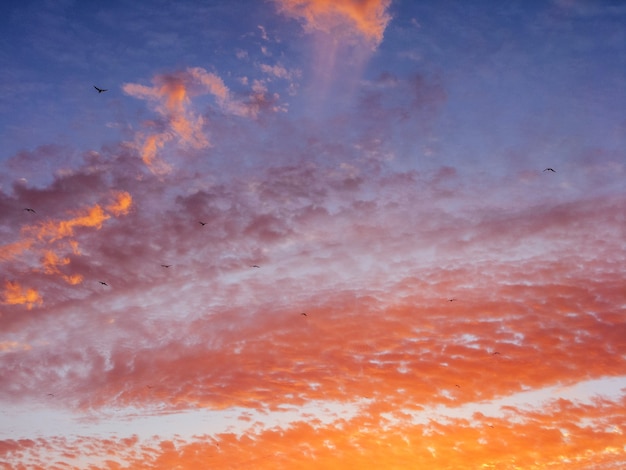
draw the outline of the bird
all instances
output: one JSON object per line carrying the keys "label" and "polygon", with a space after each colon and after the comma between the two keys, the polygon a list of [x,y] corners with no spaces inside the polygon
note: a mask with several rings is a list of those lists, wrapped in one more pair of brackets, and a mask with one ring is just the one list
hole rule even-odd
{"label": "bird", "polygon": [[49,396],[54,397],[55,395],[51,393],[48,393],[47,396]]}
{"label": "bird", "polygon": [[161,264],[162,267],[167,268],[171,267],[172,265]]}
{"label": "bird", "polygon": [[257,265],[253,265],[250,267],[255,268],[259,268],[261,267]]}
{"label": "bird", "polygon": [[25,211],[33,213],[37,214],[36,213],[36,211],[34,209],[30,208],[24,208],[24,212]]}
{"label": "bird", "polygon": [[556,174],[556,171],[552,168],[548,167],[550,168],[546,168],[543,170],[544,172],[547,171],[555,172]]}
{"label": "bird", "polygon": [[300,314],[303,316],[308,316],[307,313],[303,312]]}
{"label": "bird", "polygon": [[458,300],[456,298],[453,298],[449,299],[449,302],[452,302]]}
{"label": "bird", "polygon": [[100,281],[98,282],[104,286],[108,286],[108,285],[107,283],[103,281]]}
{"label": "bird", "polygon": [[493,355],[499,355],[501,354],[497,351],[496,351],[491,354]]}
{"label": "bird", "polygon": [[455,384],[455,387],[459,388],[461,387],[457,384]]}
{"label": "bird", "polygon": [[202,226],[204,226],[208,223],[200,221],[198,223]]}
{"label": "bird", "polygon": [[98,92],[99,93],[105,92],[109,90],[105,89],[102,89],[94,85],[94,87]]}

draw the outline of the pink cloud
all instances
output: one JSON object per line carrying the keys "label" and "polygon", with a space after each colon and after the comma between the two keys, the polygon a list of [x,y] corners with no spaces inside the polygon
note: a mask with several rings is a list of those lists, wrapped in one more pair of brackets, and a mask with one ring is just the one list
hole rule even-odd
{"label": "pink cloud", "polygon": [[[153,77],[153,86],[148,86],[130,83],[124,84],[123,89],[128,95],[152,102],[166,129],[154,131],[139,132],[137,145],[142,159],[154,174],[164,176],[172,171],[171,165],[157,155],[173,140],[180,146],[198,150],[211,146],[203,115],[193,109],[192,97],[208,94],[213,96],[219,109],[223,112],[242,117],[255,118],[262,107],[262,103],[273,98],[267,96],[267,89],[253,86],[249,102],[243,101],[234,97],[220,77],[200,67],[193,67],[177,73]],[[149,127],[160,127],[150,123]]]}

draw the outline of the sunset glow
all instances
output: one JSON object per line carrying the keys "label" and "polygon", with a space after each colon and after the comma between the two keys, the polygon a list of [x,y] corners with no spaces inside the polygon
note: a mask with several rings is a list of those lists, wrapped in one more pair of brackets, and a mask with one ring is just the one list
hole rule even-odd
{"label": "sunset glow", "polygon": [[482,2],[416,2],[405,0],[138,1],[125,3],[33,1],[3,5],[0,95],[0,469],[454,469],[612,470],[626,467],[626,11],[623,2],[574,0]]}

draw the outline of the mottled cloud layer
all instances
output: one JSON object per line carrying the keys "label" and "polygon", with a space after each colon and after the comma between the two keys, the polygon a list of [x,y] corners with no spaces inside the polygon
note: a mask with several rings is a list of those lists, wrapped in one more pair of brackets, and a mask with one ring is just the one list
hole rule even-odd
{"label": "mottled cloud layer", "polygon": [[[624,375],[626,352],[622,263],[623,195],[523,206],[513,199],[507,209],[487,195],[505,191],[497,185],[484,188],[467,181],[454,194],[445,187],[459,175],[446,167],[431,174],[375,171],[356,160],[328,169],[311,163],[270,168],[263,172],[154,198],[166,186],[190,187],[184,172],[170,172],[164,180],[145,172],[141,178],[126,179],[135,156],[113,152],[117,164],[96,178],[111,179],[120,190],[66,216],[22,213],[20,202],[13,202],[23,225],[18,239],[6,247],[5,309],[0,320],[4,332],[1,395],[9,402],[39,401],[51,390],[57,407],[93,414],[106,409],[160,409],[164,412],[209,408],[253,410],[264,413],[315,402],[357,405],[357,415],[326,425],[304,417],[285,427],[177,441],[147,442],[135,437],[99,441],[95,437],[4,441],[3,458],[43,465],[48,452],[69,463],[77,455],[112,456],[107,468],[131,468],[142,460],[147,468],[164,468],[176,461],[189,467],[207,459],[219,467],[239,456],[236,465],[275,468],[331,467],[346,459],[363,469],[371,462],[472,468],[478,463],[504,464],[514,457],[518,465],[568,463],[577,469],[621,459],[619,403],[604,401],[589,405],[559,401],[529,410],[501,410],[493,416],[473,416],[426,424],[414,422],[419,413],[437,406],[460,407],[557,385],[567,386],[592,379]],[[497,445],[500,451],[471,451],[464,447],[475,441]],[[545,435],[545,447],[529,446],[538,435]],[[596,423],[590,431],[581,420],[583,415]],[[82,289],[72,285],[71,276],[80,276]],[[47,206],[47,211],[64,213],[62,207]],[[591,453],[575,451],[581,446],[596,450]]]}
{"label": "mottled cloud layer", "polygon": [[[48,452],[77,467],[78,455],[113,456],[104,468],[131,468],[140,460],[148,468],[164,468],[176,461],[191,466],[205,458],[222,467],[236,452],[238,465],[266,468],[332,467],[347,459],[360,469],[372,462],[473,468],[477,462],[498,465],[515,457],[517,464],[569,462],[575,469],[624,458],[617,402],[580,403],[557,401],[528,410],[501,410],[492,416],[470,416],[424,424],[414,421],[420,412],[438,407],[465,407],[527,391],[623,375],[626,365],[623,277],[624,194],[616,193],[594,196],[562,193],[551,174],[486,183],[479,174],[463,174],[448,165],[426,172],[393,170],[378,143],[355,135],[352,145],[329,132],[321,142],[316,129],[302,128],[288,136],[274,120],[295,154],[255,172],[196,173],[173,167],[163,175],[137,164],[136,152],[123,143],[116,148],[84,155],[82,167],[57,175],[48,187],[34,188],[18,184],[1,198],[6,213],[2,231],[13,234],[2,247],[3,293],[0,396],[15,406],[54,393],[55,406],[96,416],[107,409],[157,409],[164,413],[195,409],[244,410],[267,413],[317,402],[358,407],[353,417],[318,425],[314,418],[301,417],[283,428],[252,427],[249,433],[152,442],[133,437],[104,440],[94,437],[2,441],[2,458],[42,466]],[[155,102],[158,113],[187,122],[194,95],[169,83],[159,88],[128,87],[131,92]],[[382,101],[370,90],[361,102],[371,111],[359,121],[365,125],[386,113],[423,116],[434,111],[395,101],[391,93]],[[216,85],[215,76],[188,72],[184,89],[208,90],[224,108],[232,102],[224,88],[201,83],[200,76]],[[475,441],[499,446],[500,451],[471,451],[464,447]],[[589,430],[571,411],[583,409],[596,428]],[[297,148],[301,141],[323,151],[318,159]],[[410,86],[415,81],[395,79],[392,90]],[[529,446],[537,435],[546,435],[544,447]],[[273,148],[258,151],[270,164]],[[586,454],[574,450],[584,445],[596,450]],[[196,135],[179,132],[181,143]],[[194,162],[199,172],[206,165],[200,158]],[[36,214],[23,210],[36,202]],[[331,150],[336,161],[323,159]]]}
{"label": "mottled cloud layer", "polygon": [[[491,133],[458,120],[460,94],[452,76],[427,67],[405,69],[380,65],[365,75],[341,47],[331,51],[350,74],[328,75],[349,93],[330,93],[332,107],[315,92],[316,60],[291,61],[273,29],[256,26],[254,36],[261,58],[233,46],[231,60],[242,66],[236,72],[191,65],[123,85],[119,98],[139,107],[135,114],[120,110],[120,138],[87,150],[47,144],[8,157],[0,186],[0,396],[7,418],[0,416],[0,468],[268,468],[538,468],[609,469],[626,462],[624,443],[626,347],[625,167],[615,140],[601,140],[593,134],[537,138],[527,127],[522,150],[490,146]],[[390,20],[390,1],[276,1],[282,14],[301,20],[306,29],[363,38],[378,46]],[[483,153],[472,155],[459,134],[473,130]],[[52,429],[44,421],[48,413],[67,418]],[[588,388],[611,380],[611,393]],[[561,150],[571,139],[581,144],[578,151]],[[549,147],[552,161],[536,163]],[[182,424],[182,416],[194,418],[193,428]],[[31,169],[51,165],[42,177]]]}

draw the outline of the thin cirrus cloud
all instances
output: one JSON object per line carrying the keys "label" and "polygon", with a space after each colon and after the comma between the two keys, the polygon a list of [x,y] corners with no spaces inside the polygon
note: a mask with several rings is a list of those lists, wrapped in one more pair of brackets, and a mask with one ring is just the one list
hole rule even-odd
{"label": "thin cirrus cloud", "polygon": [[[157,157],[157,153],[163,148],[166,143],[176,137],[181,144],[190,146],[194,148],[203,148],[209,146],[209,142],[203,131],[203,120],[201,116],[195,116],[188,110],[189,102],[187,84],[185,78],[191,76],[186,74],[181,76],[171,76],[157,77],[153,87],[135,84],[125,84],[123,90],[131,96],[149,101],[156,102],[156,111],[165,119],[166,130],[139,136],[140,141],[139,145],[142,161],[154,172],[160,174],[168,173],[171,169],[169,165]],[[223,97],[225,89],[222,85],[218,90],[218,97]],[[209,87],[208,91],[215,91],[215,87]]]}
{"label": "thin cirrus cloud", "polygon": [[[358,88],[358,83],[362,77],[362,72],[372,55],[382,42],[386,28],[392,18],[389,9],[391,2],[387,0],[348,1],[336,2],[325,0],[275,0],[278,12],[289,18],[293,18],[301,22],[305,31],[309,32],[313,38],[315,53],[312,62],[313,66],[309,78],[311,87],[309,92],[317,97],[310,105],[312,113],[324,112],[317,106],[329,100],[337,105],[337,97],[344,94],[351,96]],[[339,90],[334,88],[341,83]]]}
{"label": "thin cirrus cloud", "polygon": [[[176,144],[198,150],[210,147],[209,132],[205,125],[204,118],[193,110],[191,98],[198,95],[211,94],[220,109],[227,114],[252,118],[258,114],[259,103],[265,100],[264,96],[267,90],[261,85],[252,86],[250,102],[245,102],[233,96],[220,77],[199,67],[194,67],[178,73],[158,76],[153,79],[154,86],[150,86],[128,83],[123,86],[124,92],[130,96],[152,102],[163,122],[150,122],[146,124],[148,131],[138,133],[138,149],[143,161],[153,173],[162,175],[171,172],[171,165],[161,159],[158,155],[171,140],[176,139]],[[157,131],[150,131],[150,128],[157,128]],[[161,126],[165,129],[158,130]]]}

